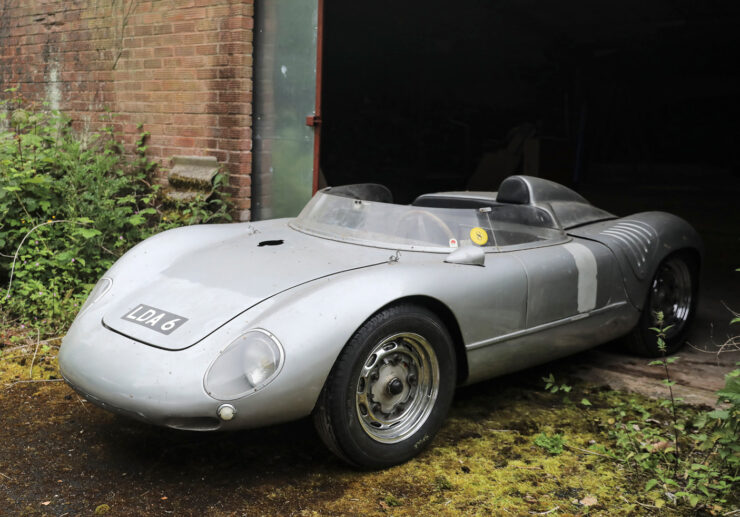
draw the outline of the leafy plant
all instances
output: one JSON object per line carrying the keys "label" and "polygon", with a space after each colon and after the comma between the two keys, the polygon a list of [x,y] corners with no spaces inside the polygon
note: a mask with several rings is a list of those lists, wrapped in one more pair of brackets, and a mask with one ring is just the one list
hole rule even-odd
{"label": "leafy plant", "polygon": [[[564,382],[558,382],[552,373],[549,373],[547,377],[541,377],[542,380],[545,384],[545,390],[546,390],[553,394],[560,392],[564,393],[563,402],[567,403],[571,402],[567,394],[571,393],[572,386]],[[582,406],[592,406],[591,402],[586,398],[582,398],[580,402]]]}
{"label": "leafy plant", "polygon": [[544,432],[543,432],[535,437],[534,443],[547,451],[553,455],[558,455],[562,453],[564,448],[564,438],[562,434],[556,433],[551,436]]}
{"label": "leafy plant", "polygon": [[554,376],[551,372],[547,377],[542,377],[542,381],[545,382],[545,389],[550,392],[554,394],[560,392],[569,393],[573,387],[565,383],[559,383],[555,380]]}
{"label": "leafy plant", "polygon": [[667,387],[670,396],[669,400],[662,401],[662,404],[671,407],[674,436],[674,442],[677,454],[680,454],[680,446],[679,437],[680,431],[684,431],[684,426],[679,420],[677,415],[676,404],[677,400],[674,396],[673,387],[676,383],[671,379],[668,365],[680,360],[678,356],[666,357],[666,345],[665,341],[666,333],[672,326],[664,326],[664,314],[660,311],[656,313],[657,327],[650,327],[657,335],[656,339],[658,348],[662,355],[662,359],[649,362],[649,366],[662,366],[665,373],[665,378],[661,381],[663,385]]}
{"label": "leafy plant", "polygon": [[[735,369],[726,376],[725,388],[717,392],[720,409],[697,413],[680,404],[681,400],[674,396],[669,366],[679,358],[664,355],[662,359],[649,363],[663,368],[665,372],[663,383],[668,388],[668,397],[659,401],[657,408],[652,410],[632,401],[628,405],[622,404],[611,410],[616,418],[610,420],[609,434],[615,444],[613,451],[601,450],[629,467],[636,476],[643,479],[645,492],[653,495],[654,505],[660,507],[670,502],[675,505],[686,504],[692,507],[720,507],[729,501],[740,480],[740,431],[738,421],[740,414],[740,369]],[[655,329],[658,348],[665,351],[665,333],[669,327],[664,327],[662,314],[657,314],[658,325]]]}
{"label": "leafy plant", "polygon": [[[35,109],[10,91],[11,97],[0,100],[0,284],[7,287],[0,290],[0,315],[4,321],[41,326],[48,332],[63,328],[71,319],[98,278],[131,246],[155,233],[175,226],[228,219],[228,200],[218,197],[212,199],[200,198],[191,203],[171,206],[165,205],[159,186],[151,180],[154,164],[145,157],[147,132],[143,132],[136,143],[134,157],[125,153],[110,124],[82,139],[72,130],[70,120],[58,112]],[[111,123],[114,117],[108,114],[103,122]],[[220,174],[216,184],[223,185],[224,177]]]}

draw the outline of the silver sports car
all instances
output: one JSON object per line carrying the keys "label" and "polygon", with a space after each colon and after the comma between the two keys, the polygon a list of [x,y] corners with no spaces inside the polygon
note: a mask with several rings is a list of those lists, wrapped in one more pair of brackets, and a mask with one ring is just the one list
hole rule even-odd
{"label": "silver sports car", "polygon": [[469,384],[571,354],[623,336],[634,351],[647,355],[659,354],[653,330],[658,312],[663,313],[668,353],[678,349],[695,309],[702,243],[694,229],[684,221],[667,213],[648,212],[620,218],[593,206],[572,190],[544,179],[515,175],[502,182],[498,192],[449,192],[420,195],[411,205],[393,205],[389,190],[379,185],[366,184],[324,189],[316,194],[296,219],[179,228],[151,237],[130,250],[98,282],[65,338],[58,358],[64,379],[86,399],[110,411],[177,429],[209,431],[257,427],[313,415],[319,435],[332,451],[351,464],[367,468],[380,468],[403,462],[417,454],[438,431],[458,385]]}

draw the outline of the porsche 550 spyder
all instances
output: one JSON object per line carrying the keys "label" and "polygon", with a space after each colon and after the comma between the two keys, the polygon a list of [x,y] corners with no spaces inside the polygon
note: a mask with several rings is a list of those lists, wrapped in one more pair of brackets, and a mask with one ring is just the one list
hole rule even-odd
{"label": "porsche 550 spyder", "polygon": [[361,468],[380,468],[407,461],[427,445],[443,422],[456,388],[571,354],[623,336],[634,351],[648,356],[660,353],[652,330],[662,312],[668,353],[678,349],[695,310],[702,243],[693,227],[667,212],[645,212],[621,219],[588,203],[581,195],[561,185],[536,177],[514,176],[505,179],[497,192],[449,192],[420,195],[410,206],[393,204],[389,190],[375,183],[321,189],[295,219],[178,228],[156,235],[133,247],[99,280],[64,339],[58,359],[64,379],[89,401],[113,412],[176,429],[211,431],[264,426],[312,415],[320,438],[342,459]]}

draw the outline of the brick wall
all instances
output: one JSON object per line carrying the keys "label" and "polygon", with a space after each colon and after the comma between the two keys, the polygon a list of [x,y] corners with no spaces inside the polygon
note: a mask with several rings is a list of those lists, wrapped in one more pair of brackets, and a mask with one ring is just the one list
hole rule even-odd
{"label": "brick wall", "polygon": [[251,148],[253,0],[0,0],[0,90],[16,86],[24,96],[63,111],[73,118],[76,128],[82,132],[99,127],[107,111],[115,113],[114,126],[122,134],[129,150],[142,129],[151,132],[148,155],[166,168],[174,155],[215,156],[230,175],[230,186],[236,202],[239,220],[249,219],[251,190]]}

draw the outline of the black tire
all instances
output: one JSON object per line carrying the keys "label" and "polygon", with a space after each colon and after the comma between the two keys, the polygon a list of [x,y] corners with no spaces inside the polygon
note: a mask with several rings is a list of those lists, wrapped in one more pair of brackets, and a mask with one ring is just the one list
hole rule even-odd
{"label": "black tire", "polygon": [[452,401],[456,380],[456,359],[451,338],[446,328],[432,312],[420,306],[404,304],[387,308],[374,315],[357,330],[340,354],[324,386],[313,415],[317,432],[330,450],[350,465],[371,469],[380,469],[407,461],[427,446],[443,423]]}
{"label": "black tire", "polygon": [[667,328],[665,339],[665,354],[669,355],[679,350],[684,344],[686,334],[696,311],[698,296],[698,263],[694,255],[689,252],[677,252],[667,257],[660,263],[650,284],[639,322],[630,334],[625,339],[630,352],[647,357],[658,357],[663,355],[657,344],[658,333],[650,328],[658,327],[657,311],[663,312],[663,328]]}

